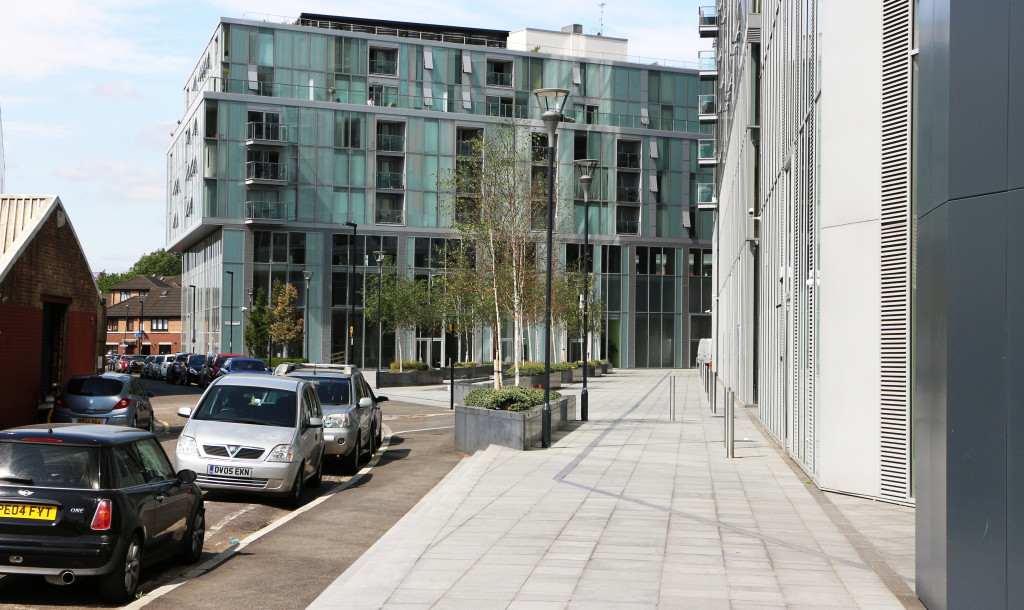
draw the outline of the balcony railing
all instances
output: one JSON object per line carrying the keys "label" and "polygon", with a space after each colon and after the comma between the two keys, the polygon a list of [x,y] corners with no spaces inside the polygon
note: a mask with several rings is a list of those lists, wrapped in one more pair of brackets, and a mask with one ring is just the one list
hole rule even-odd
{"label": "balcony railing", "polygon": [[640,222],[637,220],[618,220],[616,223],[616,233],[624,235],[638,235],[640,232]]}
{"label": "balcony railing", "polygon": [[253,181],[278,181],[282,182],[287,180],[287,164],[267,162],[250,161],[245,163],[245,174],[246,180]]}
{"label": "balcony railing", "polygon": [[522,106],[513,104],[499,103],[492,103],[487,103],[487,114],[491,116],[512,117],[522,119],[527,118],[529,111],[527,106]]}
{"label": "balcony railing", "polygon": [[716,50],[705,50],[698,52],[698,68],[700,76],[704,78],[717,78]]}
{"label": "balcony railing", "polygon": [[375,75],[397,75],[397,69],[398,65],[397,61],[393,61],[382,59],[372,59],[369,63],[369,73]]}
{"label": "balcony railing", "polygon": [[717,36],[718,31],[717,6],[703,6],[699,8],[699,35],[704,38]]}
{"label": "balcony railing", "polygon": [[717,112],[716,103],[716,95],[713,94],[698,95],[698,114],[703,116],[708,115],[715,116]]}
{"label": "balcony railing", "polygon": [[617,187],[617,202],[634,203],[640,203],[640,187]]}
{"label": "balcony railing", "polygon": [[377,172],[376,188],[381,189],[404,189],[404,174],[397,172]]}
{"label": "balcony railing", "polygon": [[286,143],[286,126],[279,123],[255,122],[248,122],[246,125],[246,141],[256,141]]}
{"label": "balcony railing", "polygon": [[379,134],[377,136],[377,151],[400,152],[404,151],[404,146],[405,140],[404,136],[399,135]]}
{"label": "balcony railing", "polygon": [[487,74],[487,86],[508,87],[512,86],[512,73],[492,72],[488,71]]}
{"label": "balcony railing", "polygon": [[402,209],[379,208],[376,211],[376,224],[404,224],[404,213]]}
{"label": "balcony railing", "polygon": [[464,157],[479,157],[481,153],[480,144],[476,139],[471,141],[458,141],[456,144],[456,155]]}
{"label": "balcony railing", "polygon": [[697,183],[697,204],[709,204],[714,203],[715,197],[715,183]]}
{"label": "balcony railing", "polygon": [[640,153],[622,152],[617,153],[617,167],[625,169],[640,169]]}
{"label": "balcony railing", "polygon": [[245,219],[250,220],[296,221],[295,207],[293,203],[277,202],[251,201],[245,201]]}
{"label": "balcony railing", "polygon": [[716,149],[716,142],[712,139],[705,139],[701,140],[698,140],[698,164],[705,166],[717,164]]}

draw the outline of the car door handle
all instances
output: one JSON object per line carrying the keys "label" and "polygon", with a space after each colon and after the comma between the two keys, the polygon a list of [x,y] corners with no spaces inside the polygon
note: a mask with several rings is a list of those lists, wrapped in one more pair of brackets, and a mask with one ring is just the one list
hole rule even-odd
{"label": "car door handle", "polygon": [[161,494],[159,494],[155,496],[155,498],[158,502],[162,502],[165,498],[165,496]]}

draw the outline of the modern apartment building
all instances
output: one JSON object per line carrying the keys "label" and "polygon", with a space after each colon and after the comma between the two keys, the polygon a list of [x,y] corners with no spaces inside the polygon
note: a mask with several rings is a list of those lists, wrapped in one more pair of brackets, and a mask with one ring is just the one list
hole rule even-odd
{"label": "modern apartment building", "polygon": [[707,207],[718,210],[715,231],[715,368],[723,384],[735,391],[738,401],[756,405],[759,418],[780,444],[821,488],[902,503],[913,503],[910,401],[911,187],[910,156],[912,59],[917,54],[909,0],[825,4],[820,0],[743,0],[700,9],[702,34],[714,39],[715,49],[709,53],[707,70],[716,72],[715,103],[719,130],[713,144],[717,167],[715,201]]}
{"label": "modern apartment building", "polygon": [[[626,367],[690,367],[699,337],[710,337],[712,213],[697,209],[698,197],[713,184],[713,169],[698,157],[698,141],[714,130],[699,117],[698,99],[713,83],[692,67],[630,60],[626,40],[583,34],[580,25],[553,31],[527,29],[514,32],[305,14],[288,24],[222,18],[185,86],[183,115],[167,155],[167,248],[183,253],[182,346],[205,352],[221,351],[230,343],[241,345],[246,312],[259,287],[269,291],[274,281],[295,285],[309,328],[306,347],[314,360],[348,359],[367,367],[391,361],[399,353],[437,364],[456,347],[457,339],[437,328],[386,337],[378,355],[376,326],[365,324],[360,289],[364,275],[378,273],[373,252],[384,250],[410,277],[427,277],[445,263],[435,254],[452,236],[452,214],[437,179],[466,161],[467,144],[498,123],[519,119],[529,140],[523,162],[543,161],[546,135],[531,91],[554,86],[571,91],[556,153],[556,192],[565,195],[568,213],[557,219],[556,258],[563,264],[581,260],[584,205],[572,165],[574,159],[599,159],[588,208],[594,280],[606,310],[590,353]],[[492,337],[486,332],[463,338],[471,360],[491,360]],[[554,340],[553,360],[579,358],[581,345],[565,338]],[[527,342],[526,358],[542,359],[543,342]],[[500,337],[510,355],[511,335]],[[355,302],[350,302],[350,281],[354,281]]]}

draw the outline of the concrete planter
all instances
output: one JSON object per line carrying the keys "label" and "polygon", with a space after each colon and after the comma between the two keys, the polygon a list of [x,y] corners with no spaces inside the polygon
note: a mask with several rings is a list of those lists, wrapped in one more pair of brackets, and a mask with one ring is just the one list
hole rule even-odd
{"label": "concrete planter", "polygon": [[606,363],[602,365],[601,364],[603,371],[604,374],[608,374],[613,372],[613,368],[611,364],[612,363]]}
{"label": "concrete planter", "polygon": [[[544,381],[544,374],[534,375],[529,376],[521,375],[519,385],[523,387],[531,387],[542,388]],[[561,372],[552,372],[550,382],[551,382],[550,389],[556,389],[561,387],[562,383],[562,379]],[[513,379],[513,385],[514,383],[514,376]]]}
{"label": "concrete planter", "polygon": [[[455,449],[466,454],[471,454],[492,444],[520,450],[524,450],[541,443],[542,427],[542,407],[538,406],[527,411],[513,412],[462,406],[455,406]],[[551,403],[551,425],[553,431],[563,428],[567,422],[576,420],[576,396],[565,396]]]}
{"label": "concrete planter", "polygon": [[445,381],[441,369],[434,369],[425,371],[412,371],[400,372],[381,371],[377,386],[382,388],[387,387],[396,387],[426,385],[440,385]]}
{"label": "concrete planter", "polygon": [[562,384],[573,383],[574,379],[573,380],[575,369],[571,370],[567,370],[558,372],[561,376],[560,380]]}

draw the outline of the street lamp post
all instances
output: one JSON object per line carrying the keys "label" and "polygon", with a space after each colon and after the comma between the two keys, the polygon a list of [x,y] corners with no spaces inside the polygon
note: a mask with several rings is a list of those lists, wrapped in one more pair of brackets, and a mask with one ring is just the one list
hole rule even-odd
{"label": "street lamp post", "polygon": [[379,278],[378,285],[378,301],[377,306],[378,328],[378,347],[377,370],[375,381],[375,388],[379,390],[379,377],[381,372],[382,348],[382,327],[381,306],[382,290],[383,286],[382,281],[382,275],[383,263],[386,255],[386,251],[375,251],[374,254],[376,263],[378,267]]}
{"label": "street lamp post", "polygon": [[190,318],[191,334],[191,353],[195,353],[196,333],[195,321],[196,303],[196,285],[189,283],[188,287],[192,292],[192,305]]}
{"label": "street lamp post", "polygon": [[351,315],[354,311],[355,304],[354,299],[355,257],[355,248],[357,237],[357,224],[348,220],[344,225],[352,229],[352,237],[349,249],[349,256],[350,268],[348,282],[348,307],[346,310],[346,326],[345,330],[346,338],[346,342],[345,357],[346,363],[354,364],[351,352],[354,342],[353,330],[351,323]]}
{"label": "street lamp post", "polygon": [[588,391],[587,382],[589,330],[588,321],[588,307],[590,298],[588,282],[591,262],[589,254],[589,196],[594,172],[599,160],[593,159],[582,159],[575,162],[580,174],[579,180],[583,191],[584,203],[584,212],[583,295],[582,299],[583,319],[583,366],[581,400],[581,421],[588,421]]}
{"label": "street lamp post", "polygon": [[551,359],[551,341],[553,250],[554,198],[553,194],[555,142],[558,126],[563,117],[562,110],[569,94],[568,90],[556,88],[543,88],[533,91],[542,115],[541,117],[548,135],[547,160],[547,206],[546,249],[547,260],[546,267],[546,302],[545,325],[545,344],[544,403],[542,409],[542,446],[546,448],[550,447],[551,441],[550,371]]}
{"label": "street lamp post", "polygon": [[233,328],[234,324],[233,313],[233,298],[234,292],[233,288],[234,282],[234,271],[228,270],[224,272],[230,276],[229,299],[229,323],[228,336],[229,340],[228,353],[234,353],[233,346]]}
{"label": "street lamp post", "polygon": [[138,348],[138,353],[142,355],[142,341],[144,337],[145,332],[144,325],[144,299],[145,297],[140,297],[140,304],[139,327],[139,338],[137,342]]}
{"label": "street lamp post", "polygon": [[308,330],[309,326],[309,314],[310,310],[309,293],[309,285],[314,272],[310,270],[304,270],[303,275],[305,283],[305,296],[304,301],[305,305],[304,318],[304,332],[303,337],[304,359],[309,362]]}

